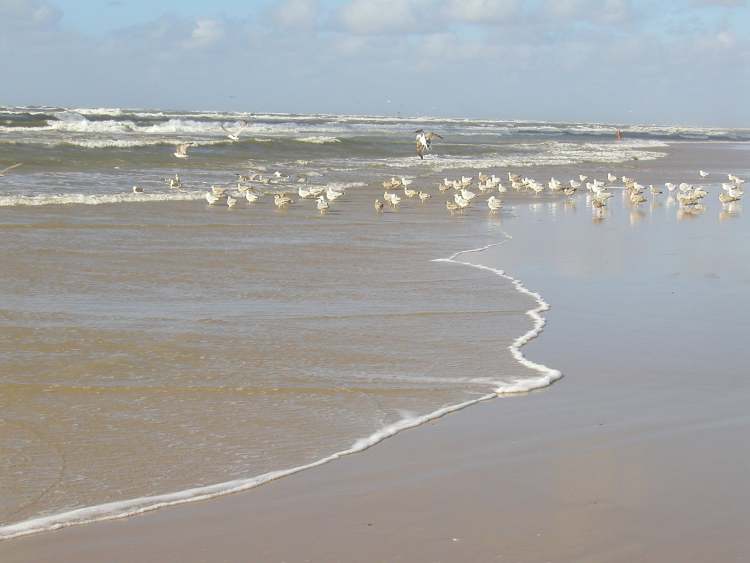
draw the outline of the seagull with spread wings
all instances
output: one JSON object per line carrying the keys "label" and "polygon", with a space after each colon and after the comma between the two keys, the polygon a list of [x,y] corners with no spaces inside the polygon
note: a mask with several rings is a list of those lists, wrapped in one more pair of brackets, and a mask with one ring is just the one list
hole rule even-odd
{"label": "seagull with spread wings", "polygon": [[436,138],[443,139],[443,137],[435,132],[425,132],[423,129],[415,130],[416,136],[416,152],[420,159],[423,159],[425,153],[430,151],[432,140]]}
{"label": "seagull with spread wings", "polygon": [[223,124],[221,124],[221,128],[225,131],[229,139],[235,142],[239,142],[240,138],[240,133],[249,125],[248,121],[244,120],[240,122],[240,126],[235,130],[233,131],[229,129]]}

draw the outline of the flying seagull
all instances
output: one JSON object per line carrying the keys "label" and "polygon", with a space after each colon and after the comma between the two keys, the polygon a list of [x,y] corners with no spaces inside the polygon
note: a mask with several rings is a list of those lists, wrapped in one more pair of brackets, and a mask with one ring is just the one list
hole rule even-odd
{"label": "flying seagull", "polygon": [[234,131],[229,130],[224,124],[221,124],[221,128],[227,133],[227,137],[234,142],[238,142],[240,139],[240,133],[250,124],[245,120],[243,120],[238,128]]}
{"label": "flying seagull", "polygon": [[16,163],[4,169],[0,170],[0,177],[4,176],[6,173],[16,168],[20,167],[23,163]]}
{"label": "flying seagull", "polygon": [[416,152],[420,159],[423,159],[425,153],[431,151],[431,143],[434,138],[444,139],[442,136],[434,132],[425,132],[423,129],[415,130],[416,136]]}

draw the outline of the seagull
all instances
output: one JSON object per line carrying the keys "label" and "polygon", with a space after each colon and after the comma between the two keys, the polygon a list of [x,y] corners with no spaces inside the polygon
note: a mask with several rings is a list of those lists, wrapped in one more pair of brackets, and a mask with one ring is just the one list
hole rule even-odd
{"label": "seagull", "polygon": [[16,168],[20,167],[24,163],[18,163],[14,164],[5,168],[5,169],[0,170],[0,177],[2,177],[8,172]]}
{"label": "seagull", "polygon": [[418,194],[418,196],[421,202],[424,203],[427,199],[431,198],[431,194],[425,192],[419,191]]}
{"label": "seagull", "polygon": [[173,153],[176,158],[187,159],[188,157],[188,151],[192,144],[193,143],[184,143],[177,146],[176,151]]}
{"label": "seagull", "polygon": [[209,205],[213,205],[220,201],[221,197],[217,196],[211,192],[209,191],[210,192],[206,192],[205,197],[206,200]]}
{"label": "seagull", "polygon": [[253,203],[257,202],[260,198],[260,195],[249,190],[245,192],[245,197],[248,203]]}
{"label": "seagull", "polygon": [[432,132],[425,132],[423,129],[415,130],[416,136],[416,152],[420,159],[423,159],[425,153],[430,151],[432,140],[436,138],[443,139],[443,137],[436,133]]}
{"label": "seagull", "polygon": [[326,192],[326,196],[330,201],[334,201],[343,195],[343,192],[341,192],[337,191],[330,187],[327,187],[325,191]]}
{"label": "seagull", "polygon": [[614,175],[610,173],[608,173],[607,178],[610,183],[614,183],[617,179],[617,176]]}
{"label": "seagull", "polygon": [[132,188],[132,192],[135,193],[143,193],[144,191],[145,190],[141,187],[137,185],[134,185]]}
{"label": "seagull", "polygon": [[213,194],[219,197],[223,197],[225,195],[226,189],[226,188],[218,186],[212,185],[211,190]]}
{"label": "seagull", "polygon": [[239,128],[234,132],[226,128],[225,124],[221,124],[221,128],[227,133],[227,137],[234,142],[238,142],[240,139],[239,134],[248,126],[248,122],[243,120]]}
{"label": "seagull", "polygon": [[418,195],[418,194],[417,190],[410,189],[405,187],[404,190],[404,195],[409,198],[412,198]]}
{"label": "seagull", "polygon": [[400,181],[401,185],[405,188],[411,184],[412,184],[413,180],[412,179],[408,179],[404,177],[401,177]]}
{"label": "seagull", "polygon": [[448,200],[447,202],[446,200],[446,208],[449,212],[453,213],[455,211],[459,208],[457,204]]}
{"label": "seagull", "polygon": [[472,201],[476,196],[476,194],[466,189],[461,189],[460,194],[461,192],[461,197],[467,201],[468,202]]}
{"label": "seagull", "polygon": [[317,209],[321,212],[321,214],[325,212],[329,207],[329,205],[328,201],[326,201],[325,197],[321,195],[322,196],[318,197],[316,205]]}
{"label": "seagull", "polygon": [[584,175],[579,175],[580,182],[586,182],[586,181],[588,178],[588,176]]}
{"label": "seagull", "polygon": [[384,203],[382,202],[378,199],[376,199],[374,203],[374,207],[377,212],[381,212],[383,211]]}
{"label": "seagull", "polygon": [[274,196],[274,203],[277,207],[281,208],[293,202],[293,200],[284,193],[276,193]]}
{"label": "seagull", "polygon": [[311,190],[300,187],[298,189],[298,193],[299,197],[303,199],[307,199],[315,197],[311,194]]}
{"label": "seagull", "polygon": [[494,196],[491,196],[487,201],[487,205],[490,210],[491,213],[494,213],[502,207],[502,201]]}
{"label": "seagull", "polygon": [[232,208],[233,207],[237,204],[238,200],[237,198],[230,196],[228,196],[227,199],[227,204],[228,208]]}
{"label": "seagull", "polygon": [[699,174],[701,178],[705,178],[709,176],[709,173],[702,170],[699,170]]}

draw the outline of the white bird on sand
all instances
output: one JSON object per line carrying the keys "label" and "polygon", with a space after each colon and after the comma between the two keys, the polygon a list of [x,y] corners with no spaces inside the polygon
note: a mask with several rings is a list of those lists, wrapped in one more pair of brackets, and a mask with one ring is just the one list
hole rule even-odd
{"label": "white bird on sand", "polygon": [[500,209],[503,206],[502,201],[494,196],[491,196],[487,201],[487,205],[490,210],[491,213],[493,213]]}
{"label": "white bird on sand", "polygon": [[23,163],[18,162],[20,163],[17,163],[0,170],[0,177],[4,176],[6,173],[16,168],[20,167]]}
{"label": "white bird on sand", "polygon": [[329,201],[334,201],[342,196],[343,196],[343,192],[340,192],[328,186],[325,191],[325,194]]}
{"label": "white bird on sand", "polygon": [[405,188],[413,183],[413,181],[412,179],[408,179],[404,177],[401,177],[400,181],[401,185]]}
{"label": "white bird on sand", "polygon": [[220,201],[221,197],[217,196],[210,191],[207,191],[205,195],[206,200],[209,205],[213,205]]}
{"label": "white bird on sand", "polygon": [[257,202],[260,198],[260,195],[250,190],[249,190],[245,192],[245,197],[248,203],[253,203]]}
{"label": "white bird on sand", "polygon": [[229,208],[233,208],[237,204],[238,200],[237,198],[230,196],[228,196],[226,201]]}
{"label": "white bird on sand", "polygon": [[389,194],[389,200],[390,204],[394,207],[397,207],[401,201],[401,197],[396,194]]}
{"label": "white bird on sand", "polygon": [[176,151],[172,154],[177,158],[186,159],[189,157],[188,152],[193,143],[184,143],[177,146]]}
{"label": "white bird on sand", "polygon": [[571,179],[569,182],[570,187],[574,189],[578,189],[581,185],[581,182]]}
{"label": "white bird on sand", "polygon": [[455,202],[459,209],[464,209],[470,206],[470,201],[467,200],[460,195],[458,194],[454,194],[454,198]]}
{"label": "white bird on sand", "polygon": [[579,175],[580,182],[586,182],[586,181],[588,178],[588,176],[584,175]]}
{"label": "white bird on sand", "polygon": [[674,191],[676,189],[676,185],[672,183],[668,182],[666,183],[665,184],[666,189],[667,188],[670,193]]}
{"label": "white bird on sand", "polygon": [[284,193],[281,193],[276,193],[274,196],[274,204],[280,208],[289,205],[294,201]]}
{"label": "white bird on sand", "polygon": [[561,182],[552,177],[548,184],[550,191],[557,191],[561,189]]}
{"label": "white bird on sand", "polygon": [[315,187],[310,187],[309,190],[310,194],[314,197],[318,197],[326,191],[326,187],[324,186],[317,186]]}
{"label": "white bird on sand", "polygon": [[137,185],[134,185],[132,188],[132,192],[135,193],[143,193],[144,191],[145,190],[141,187]]}
{"label": "white bird on sand", "polygon": [[446,202],[446,208],[449,212],[453,213],[455,211],[459,208],[457,204],[449,200],[447,201]]}
{"label": "white bird on sand", "polygon": [[468,202],[472,201],[476,196],[476,194],[466,189],[462,189],[460,193],[461,193],[461,197],[467,201]]}
{"label": "white bird on sand", "polygon": [[213,194],[220,197],[224,196],[226,192],[226,188],[218,186],[212,185],[211,190]]}
{"label": "white bird on sand", "polygon": [[425,192],[419,191],[418,194],[418,196],[421,202],[423,203],[427,200],[431,198],[431,194]]}
{"label": "white bird on sand", "polygon": [[739,186],[745,183],[745,180],[734,175],[730,173],[727,176],[730,181],[736,185]]}
{"label": "white bird on sand", "polygon": [[314,197],[312,194],[310,189],[306,189],[302,187],[298,187],[298,194],[300,198],[304,199],[308,199]]}
{"label": "white bird on sand", "polygon": [[705,170],[699,170],[699,174],[701,178],[705,178],[709,176],[709,173],[704,171]]}
{"label": "white bird on sand", "polygon": [[329,204],[326,200],[324,196],[320,196],[317,200],[316,206],[318,210],[322,213],[323,213],[329,208]]}
{"label": "white bird on sand", "polygon": [[413,198],[414,197],[418,194],[417,190],[410,189],[405,187],[404,190],[404,195],[409,198]]}
{"label": "white bird on sand", "polygon": [[382,202],[378,199],[376,199],[374,203],[374,207],[377,212],[381,212],[383,211],[384,203]]}
{"label": "white bird on sand", "polygon": [[613,183],[617,180],[617,176],[613,175],[612,173],[608,173],[607,178],[609,182],[609,183]]}

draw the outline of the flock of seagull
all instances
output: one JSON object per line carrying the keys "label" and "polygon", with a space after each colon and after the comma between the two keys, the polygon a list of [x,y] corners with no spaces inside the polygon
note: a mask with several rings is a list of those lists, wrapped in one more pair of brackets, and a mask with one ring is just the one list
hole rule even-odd
{"label": "flock of seagull", "polygon": [[[274,206],[284,208],[295,202],[288,192],[291,185],[296,184],[296,193],[300,200],[314,200],[316,208],[324,214],[333,202],[343,196],[344,192],[331,186],[308,185],[305,175],[294,179],[278,171],[269,176],[252,170],[249,175],[238,175],[236,189],[214,185],[203,195],[209,205],[223,204],[232,209],[243,199],[249,204],[254,204],[270,193],[256,185],[279,184],[286,190],[273,193]],[[531,178],[507,172],[508,186],[515,191],[540,194],[546,191],[572,197],[585,186],[593,209],[602,211],[613,194],[608,190],[621,180],[631,205],[638,206],[647,201],[646,187],[632,178],[608,173],[605,180],[594,179],[582,174],[564,184],[553,177],[545,184]],[[455,191],[444,204],[449,213],[461,212],[474,204],[480,194],[490,196],[483,201],[492,215],[503,208],[502,196],[509,190],[495,174],[489,175],[479,172],[474,188],[474,178],[465,176],[455,180],[444,178],[438,186],[440,192]],[[376,199],[373,206],[378,211],[383,211],[385,203],[396,209],[404,199],[416,198],[423,204],[433,197],[429,192],[410,187],[414,179],[393,177],[383,182],[383,201]],[[709,193],[702,187],[684,182],[677,184],[666,182],[663,187],[671,194],[676,191],[676,198],[681,208],[687,210],[701,210],[703,200]],[[742,199],[744,180],[730,173],[722,184],[719,199],[722,204],[731,204]],[[418,129],[416,133],[416,151],[420,159],[431,150],[432,140],[442,138],[439,134]],[[222,125],[227,137],[234,142],[238,142],[242,131],[249,125],[242,121],[237,129],[231,130]],[[179,159],[189,159],[189,150],[195,143],[187,142],[177,146],[173,155]],[[179,174],[164,180],[171,189],[182,190],[183,186]],[[662,193],[662,189],[651,184],[647,188],[653,198]],[[0,170],[0,177],[23,164],[17,163]],[[703,180],[711,174],[702,169],[697,173]],[[132,188],[133,193],[144,193],[143,188],[137,185]]]}

